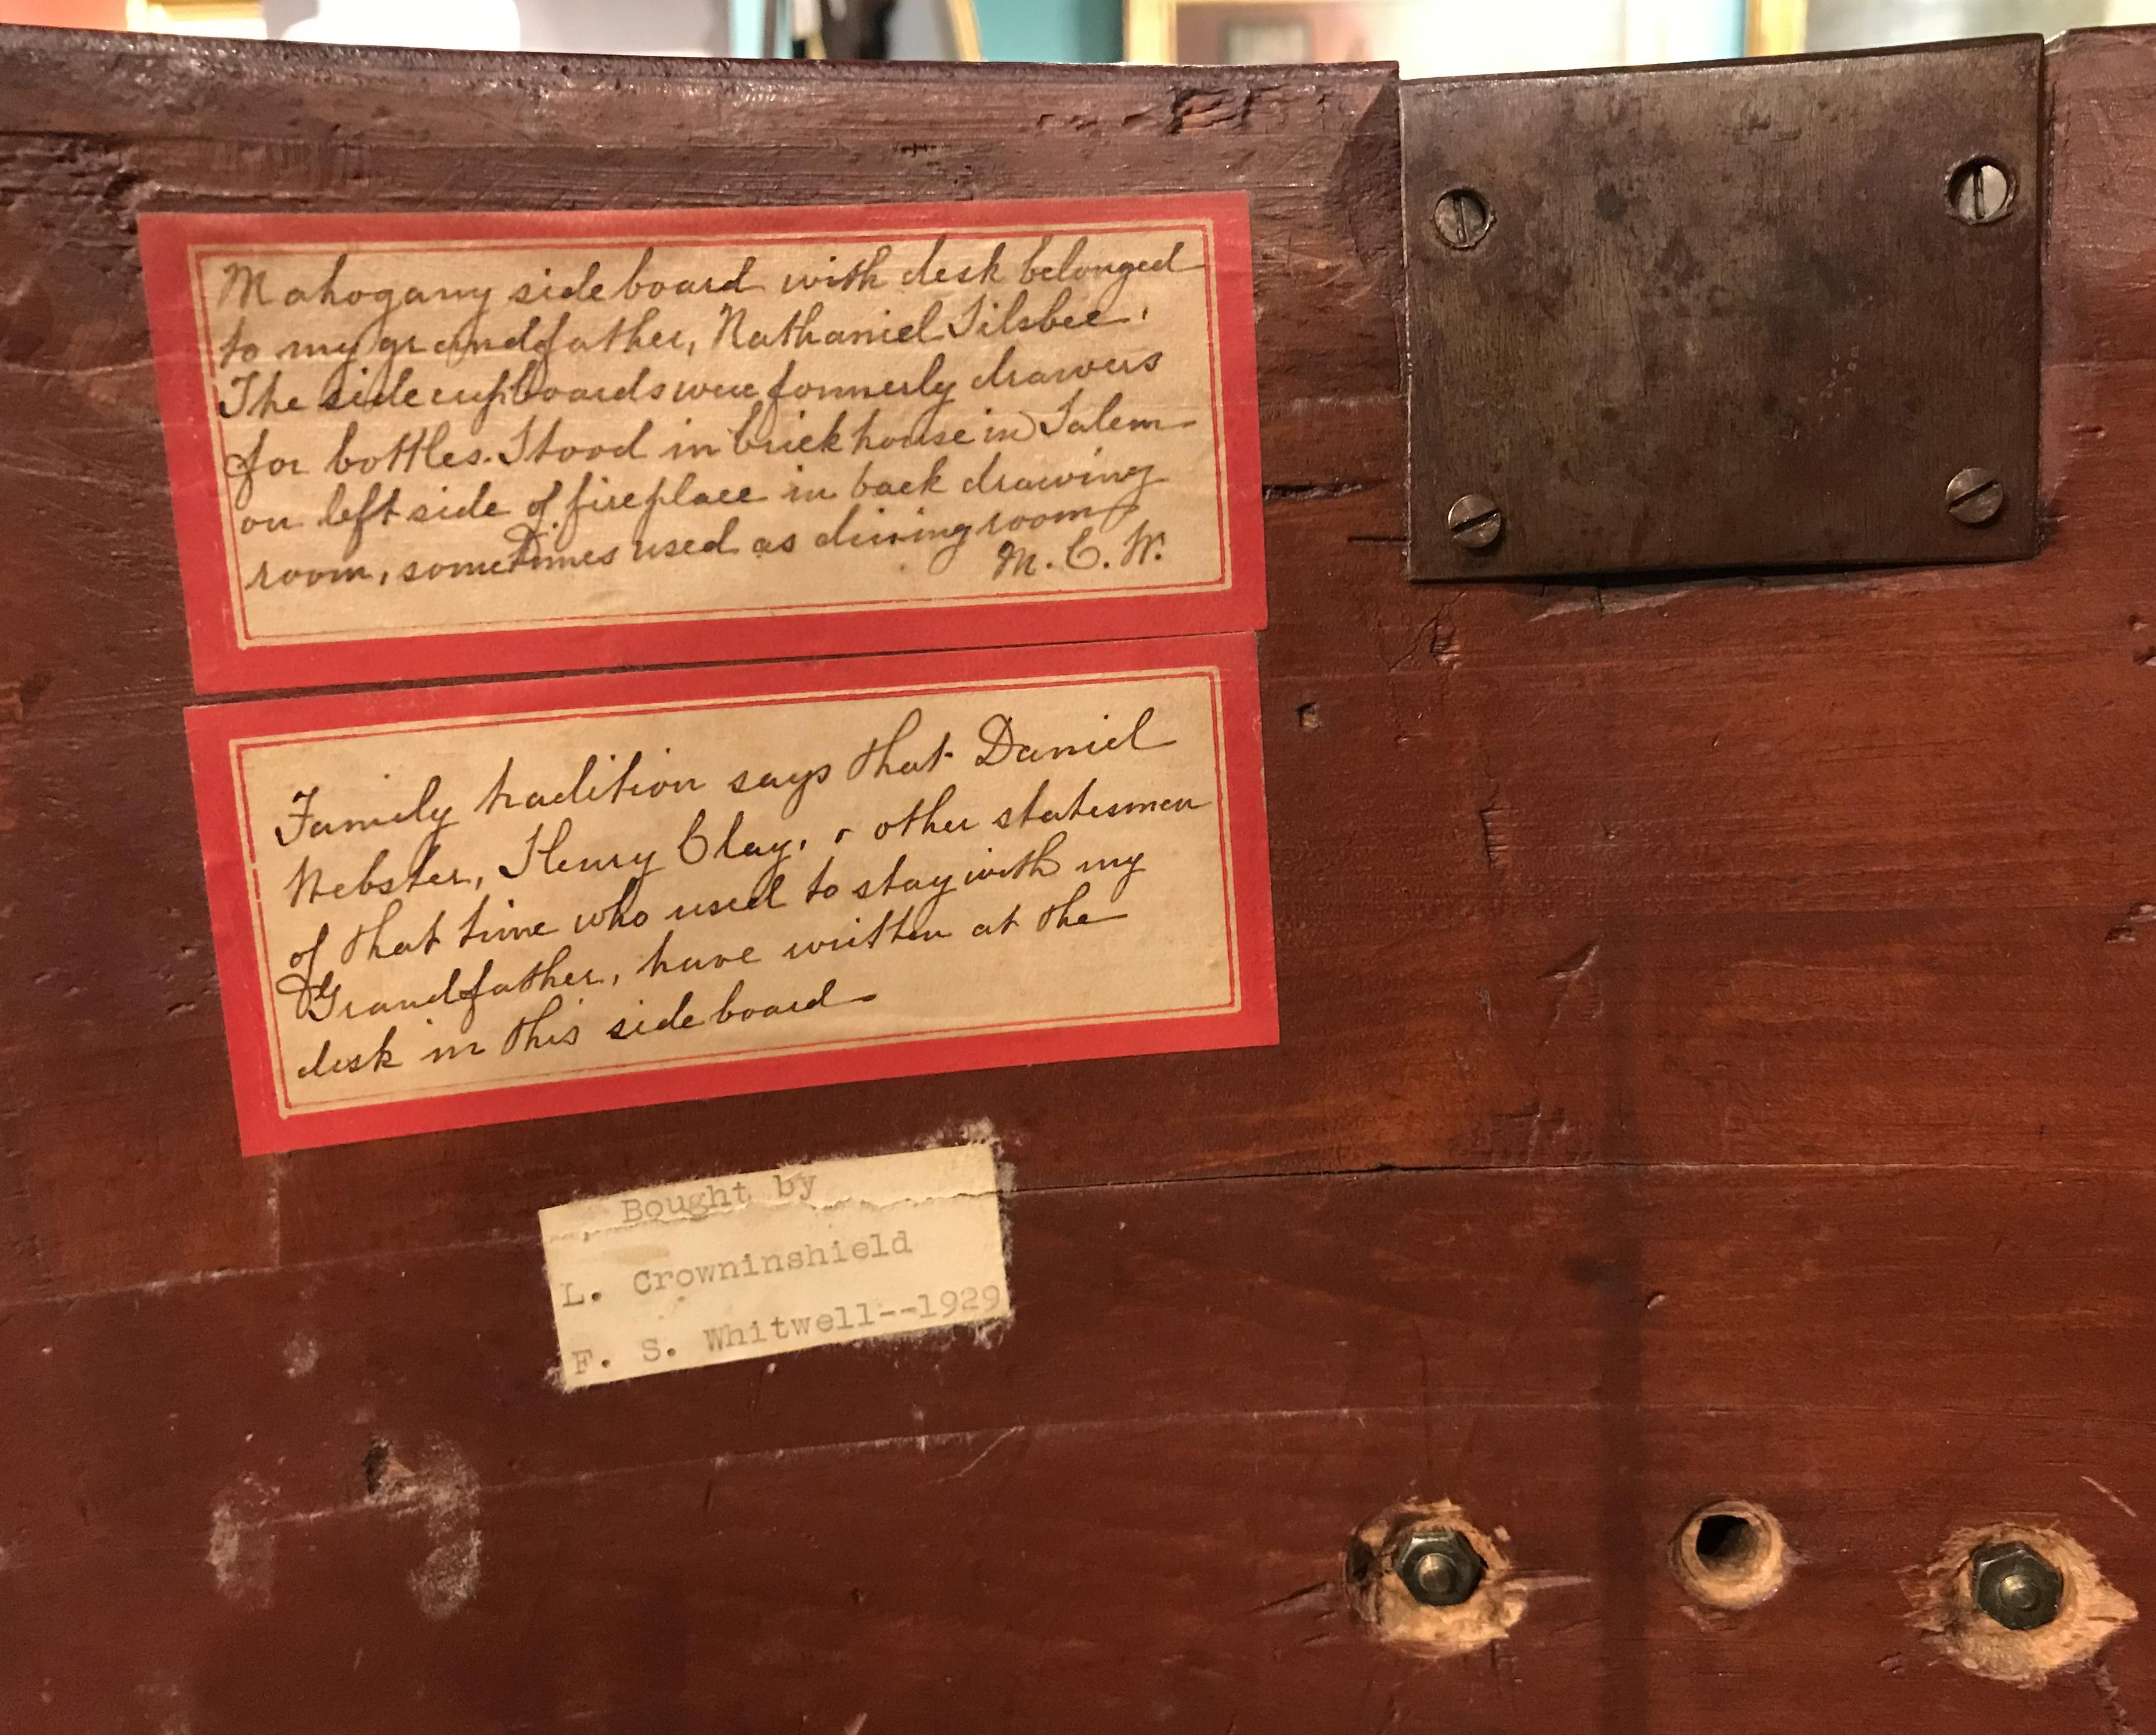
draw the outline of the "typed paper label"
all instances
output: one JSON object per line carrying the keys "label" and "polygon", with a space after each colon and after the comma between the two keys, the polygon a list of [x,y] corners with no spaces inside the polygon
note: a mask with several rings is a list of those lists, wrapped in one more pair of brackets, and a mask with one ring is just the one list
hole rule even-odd
{"label": "typed paper label", "polygon": [[994,1158],[988,1144],[973,1143],[667,1184],[555,1207],[538,1214],[566,1388],[570,1390],[686,1367],[769,1357],[803,1348],[998,1321],[1010,1315]]}

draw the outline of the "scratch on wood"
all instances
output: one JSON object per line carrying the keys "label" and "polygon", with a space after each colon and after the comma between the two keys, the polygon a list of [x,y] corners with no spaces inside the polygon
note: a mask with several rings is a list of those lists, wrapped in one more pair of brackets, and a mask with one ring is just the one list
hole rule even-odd
{"label": "scratch on wood", "polygon": [[1564,962],[1554,966],[1544,973],[1543,980],[1564,982],[1568,985],[1575,981],[1591,966],[1599,953],[1599,944],[1598,940],[1590,943]]}
{"label": "scratch on wood", "polygon": [[1940,576],[1936,573],[1906,578],[1865,571],[1824,574],[1714,574],[1666,582],[1604,586],[1554,585],[1543,588],[1544,605],[1528,619],[1530,624],[1583,613],[1604,617],[1658,608],[1675,601],[1720,591],[1739,589],[1774,592],[1830,590],[1860,596],[1888,589],[1901,592],[1936,588]]}
{"label": "scratch on wood", "polygon": [[1330,1614],[1342,1606],[1342,1588],[1336,1583],[1324,1582],[1309,1585],[1264,1604],[1253,1612],[1260,1616],[1292,1616],[1307,1614]]}
{"label": "scratch on wood", "polygon": [[[1542,980],[1562,985],[1550,1011],[1548,1029],[1553,1030],[1575,987],[1587,976],[1599,953],[1599,940],[1593,941],[1571,957],[1545,972]],[[1599,1017],[1602,1008],[1598,991],[1594,1015]]]}
{"label": "scratch on wood", "polygon": [[2138,1521],[2138,1513],[2112,1489],[2092,1477],[2084,1474],[2079,1478],[2098,1492],[2125,1514]]}
{"label": "scratch on wood", "polygon": [[1494,872],[1502,872],[1510,852],[1511,840],[1509,812],[1500,796],[1493,795],[1490,804],[1477,809],[1486,865]]}
{"label": "scratch on wood", "polygon": [[1451,620],[1450,603],[1421,624],[1404,652],[1388,664],[1387,673],[1397,673],[1411,663],[1425,657],[1448,670],[1460,660],[1455,632]]}
{"label": "scratch on wood", "polygon": [[1005,1441],[1024,1434],[1026,1430],[1024,1424],[1019,1424],[1004,1430],[998,1434],[978,1454],[960,1470],[946,1477],[937,1479],[939,1482],[954,1481],[962,1479],[976,1469],[1001,1446]]}
{"label": "scratch on wood", "polygon": [[2137,1727],[2127,1713],[2120,1692],[2105,1663],[2099,1659],[2092,1671],[2092,1675],[2111,1735],[2139,1735]]}
{"label": "scratch on wood", "polygon": [[1520,1683],[1517,1655],[1500,1639],[1493,1639],[1487,1648],[1491,1675],[1496,1684],[1511,1694],[1516,1694]]}
{"label": "scratch on wood", "polygon": [[2124,919],[2110,929],[2106,935],[2107,944],[2137,944],[2138,940],[2138,928],[2156,921],[2156,903],[2140,901],[2131,906],[2127,912]]}
{"label": "scratch on wood", "polygon": [[1280,504],[1332,499],[1349,497],[1368,492],[1378,485],[1366,480],[1306,484],[1265,484],[1261,490],[1261,498],[1265,504]]}
{"label": "scratch on wood", "polygon": [[1220,128],[1234,129],[1241,126],[1248,118],[1255,97],[1255,90],[1247,87],[1240,91],[1221,89],[1213,89],[1178,91],[1174,97],[1168,132],[1177,134]]}
{"label": "scratch on wood", "polygon": [[280,1156],[270,1157],[266,1182],[265,1212],[268,1233],[270,1264],[273,1268],[282,1265],[281,1178],[285,1158]]}

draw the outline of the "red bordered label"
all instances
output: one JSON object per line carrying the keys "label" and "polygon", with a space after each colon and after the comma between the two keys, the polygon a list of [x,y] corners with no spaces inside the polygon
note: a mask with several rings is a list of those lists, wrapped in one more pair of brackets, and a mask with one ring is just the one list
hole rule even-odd
{"label": "red bordered label", "polygon": [[1243,636],[564,678],[196,707],[187,718],[243,1146],[259,1152],[624,1105],[904,1074],[1271,1043],[1277,1036],[1254,645]]}
{"label": "red bordered label", "polygon": [[432,214],[144,214],[140,233],[197,687],[213,691],[1256,629],[1265,613],[1248,217],[1241,194],[787,209]]}

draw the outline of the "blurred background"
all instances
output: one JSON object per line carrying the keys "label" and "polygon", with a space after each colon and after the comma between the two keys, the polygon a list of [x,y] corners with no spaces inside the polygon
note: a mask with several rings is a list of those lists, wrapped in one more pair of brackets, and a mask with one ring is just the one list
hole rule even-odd
{"label": "blurred background", "polygon": [[0,0],[0,22],[352,44],[658,55],[1257,64],[1370,59],[1398,61],[1407,76],[1424,76],[1837,50],[2027,31],[2156,21],[2156,0]]}

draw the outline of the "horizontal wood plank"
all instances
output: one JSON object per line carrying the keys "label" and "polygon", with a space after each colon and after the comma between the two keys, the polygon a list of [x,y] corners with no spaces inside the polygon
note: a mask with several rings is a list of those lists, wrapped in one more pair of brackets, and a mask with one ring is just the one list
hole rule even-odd
{"label": "horizontal wood plank", "polygon": [[[2156,1649],[2142,1628],[2034,1694],[1974,1679],[1920,1644],[1900,1581],[1959,1526],[2006,1518],[2062,1525],[2145,1607],[2156,1594],[2151,1240],[2156,1228],[2156,1090],[2145,1061],[2156,965],[2156,584],[2148,570],[2156,33],[2075,36],[2054,50],[2043,553],[2023,566],[1668,584],[1413,588],[1404,580],[1395,100],[1383,70],[753,68],[214,45],[0,33],[0,1361],[14,1399],[0,1445],[0,1723],[53,1731],[617,1730],[1565,1729],[1690,1735],[1817,1717],[1902,1730],[2128,1731],[2156,1717]],[[1283,1028],[1279,1048],[900,1080],[429,1136],[250,1162],[238,1157],[178,715],[191,695],[131,225],[145,204],[361,209],[1018,195],[1241,187],[1253,198],[1272,624],[1260,646]],[[998,1336],[855,1346],[561,1394],[532,1213],[579,1194],[923,1141],[985,1122],[1011,1164],[1013,1324]],[[1332,1590],[1353,1527],[1407,1496],[1456,1498],[1553,1584],[1502,1645],[1437,1665],[1371,1639]],[[1774,1509],[1804,1558],[1787,1591],[1745,1617],[1700,1616],[1666,1570],[1668,1538],[1703,1500],[1738,1493]]]}

